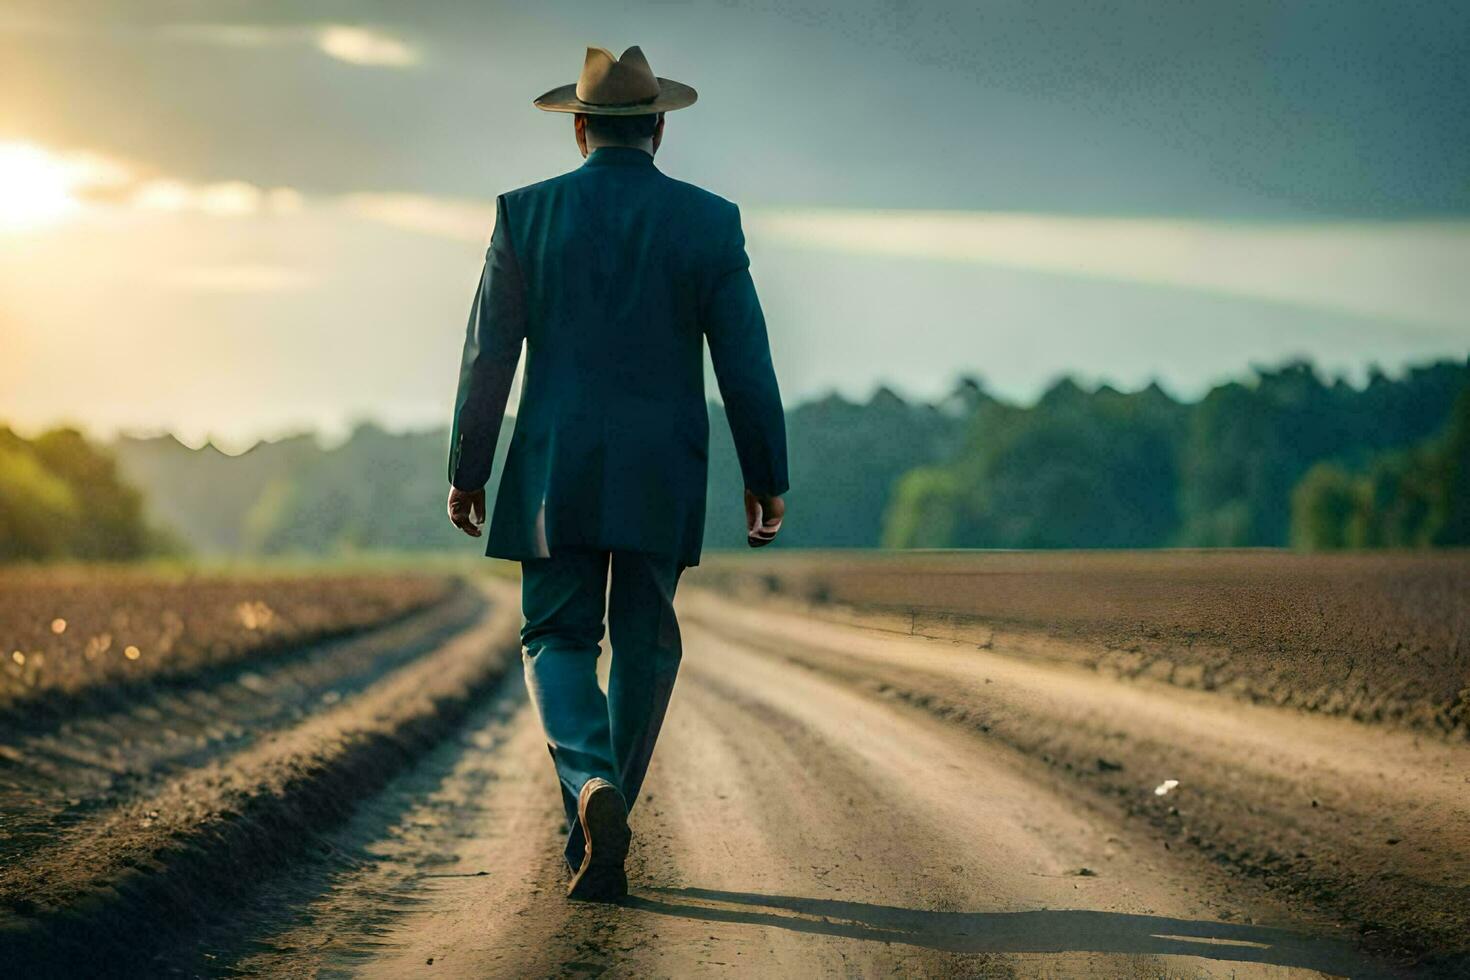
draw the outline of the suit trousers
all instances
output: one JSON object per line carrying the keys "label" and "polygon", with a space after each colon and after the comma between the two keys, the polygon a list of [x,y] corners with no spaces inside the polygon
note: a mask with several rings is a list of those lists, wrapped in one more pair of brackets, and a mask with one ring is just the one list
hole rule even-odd
{"label": "suit trousers", "polygon": [[[585,845],[577,814],[577,799],[584,783],[599,776],[618,786],[631,808],[639,794],[676,678],[683,650],[672,601],[683,566],[673,557],[638,552],[568,551],[522,562],[523,663],[530,696],[538,711],[559,781],[569,832],[565,855],[573,870],[581,864]],[[612,654],[606,694],[598,684],[597,667],[605,615]]]}

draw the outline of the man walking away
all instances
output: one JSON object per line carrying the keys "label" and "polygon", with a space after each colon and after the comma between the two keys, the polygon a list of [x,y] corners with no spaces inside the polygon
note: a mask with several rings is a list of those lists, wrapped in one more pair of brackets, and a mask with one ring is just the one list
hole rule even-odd
{"label": "man walking away", "polygon": [[[534,100],[543,111],[571,113],[584,165],[569,173],[499,196],[493,237],[468,323],[451,435],[448,516],[465,533],[478,538],[485,519],[485,489],[523,341],[527,358],[515,426],[489,527],[487,554],[522,563],[523,663],[559,780],[570,832],[564,854],[573,873],[568,894],[577,899],[616,900],[626,894],[627,817],[647,771],[681,658],[680,635],[672,603],[680,574],[701,557],[709,445],[702,352],[706,341],[741,463],[749,544],[767,544],[781,527],[788,484],[783,410],[735,204],[664,174],[653,163],[664,134],[664,114],[695,103],[693,88],[655,76],[639,47],[630,47],[619,59],[603,48],[588,48],[580,79]],[[595,670],[605,619],[613,654],[608,691],[599,689]]]}

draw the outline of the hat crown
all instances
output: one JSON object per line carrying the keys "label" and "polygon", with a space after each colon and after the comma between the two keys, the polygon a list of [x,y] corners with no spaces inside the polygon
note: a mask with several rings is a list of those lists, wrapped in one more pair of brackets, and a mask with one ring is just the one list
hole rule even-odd
{"label": "hat crown", "polygon": [[635,45],[628,48],[619,59],[607,49],[589,45],[580,77],[576,85],[576,95],[579,100],[590,105],[633,105],[656,100],[660,93],[660,85],[640,47]]}

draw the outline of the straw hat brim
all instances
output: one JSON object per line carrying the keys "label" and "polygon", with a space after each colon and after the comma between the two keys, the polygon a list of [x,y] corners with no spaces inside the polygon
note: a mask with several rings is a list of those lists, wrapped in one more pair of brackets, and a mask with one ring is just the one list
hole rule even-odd
{"label": "straw hat brim", "polygon": [[601,105],[582,102],[576,95],[576,83],[560,86],[547,92],[534,100],[534,105],[542,111],[622,116],[650,114],[677,110],[694,104],[698,97],[695,89],[682,83],[664,78],[658,78],[660,92],[653,101],[622,105]]}

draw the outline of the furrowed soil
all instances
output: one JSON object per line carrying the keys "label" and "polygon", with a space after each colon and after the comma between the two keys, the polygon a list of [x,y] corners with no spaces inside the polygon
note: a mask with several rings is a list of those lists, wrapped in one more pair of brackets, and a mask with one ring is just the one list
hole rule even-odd
{"label": "furrowed soil", "polygon": [[14,567],[0,572],[0,716],[69,714],[88,697],[181,678],[189,682],[202,670],[251,661],[385,623],[444,598],[452,583],[435,576],[169,576],[122,568],[41,569]]}
{"label": "furrowed soil", "polygon": [[923,552],[891,554],[827,552],[715,557],[699,569],[696,580],[729,593],[789,603],[810,615],[905,634],[955,640],[1024,657],[1076,663],[1117,677],[1149,679],[1307,710],[1470,738],[1470,552],[1304,555],[1272,551],[1157,551],[1153,552]]}
{"label": "furrowed soil", "polygon": [[[1157,977],[1462,976],[1470,962],[1470,744],[1440,714],[1339,711],[1110,664],[1124,644],[1169,650],[1172,665],[1227,664],[1223,653],[1191,661],[1180,639],[1188,609],[1214,616],[1195,629],[1228,646],[1227,625],[1257,622],[1240,647],[1256,668],[1306,647],[1272,615],[1291,579],[1264,555],[1222,554],[1212,587],[1209,556],[870,556],[855,554],[716,560],[688,575],[679,602],[686,659],[645,791],[632,812],[631,896],[618,906],[566,902],[561,805],[545,746],[519,674],[515,587],[501,580],[441,585],[436,597],[353,632],[200,666],[163,685],[120,685],[115,699],[78,701],[75,717],[0,716],[5,861],[0,866],[0,975],[8,976],[771,977]],[[1457,625],[1461,599],[1441,590],[1395,601],[1396,582],[1445,589],[1465,565],[1402,557],[1396,565],[1317,571],[1315,600],[1299,586],[1293,601],[1332,611],[1378,588],[1385,622],[1406,625],[1422,656],[1399,655],[1396,665],[1456,655],[1433,645]],[[1426,683],[1383,703],[1431,705],[1451,685],[1421,666]],[[892,602],[867,601],[886,566]],[[967,566],[995,587],[956,582]],[[1360,668],[1384,692],[1392,688],[1378,669]],[[915,579],[937,562],[949,579]]]}

